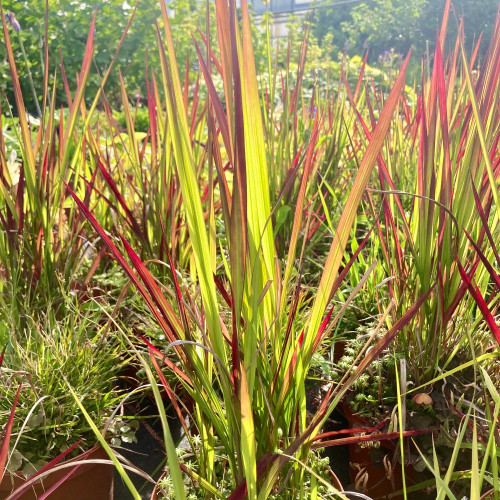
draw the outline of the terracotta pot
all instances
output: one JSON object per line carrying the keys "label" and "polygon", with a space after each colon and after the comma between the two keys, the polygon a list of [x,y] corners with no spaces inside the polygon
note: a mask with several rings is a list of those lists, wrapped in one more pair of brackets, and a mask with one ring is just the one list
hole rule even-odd
{"label": "terracotta pot", "polygon": [[346,341],[336,341],[334,346],[334,350],[333,359],[334,363],[338,363],[340,359],[341,359],[345,352]]}
{"label": "terracotta pot", "polygon": [[[378,447],[362,446],[355,444],[349,444],[349,459],[351,464],[350,475],[351,483],[361,485],[364,492],[369,496],[375,499],[384,499],[390,494],[396,491],[401,490],[403,486],[402,479],[402,473],[400,464],[395,465],[393,470],[390,470],[390,463],[396,447],[393,441],[388,440],[380,441]],[[349,424],[349,428],[368,428],[373,426],[364,418],[353,412],[349,404],[343,404],[343,412]],[[386,463],[384,466],[384,456],[387,456]]]}
{"label": "terracotta pot", "polygon": [[[114,467],[110,464],[89,463],[81,465],[48,496],[48,500],[113,500],[113,485]],[[71,466],[49,474],[22,493],[18,500],[36,500],[71,471]],[[21,475],[6,473],[0,485],[0,500],[6,499],[10,494],[28,481]],[[60,464],[68,464],[85,459],[108,459],[106,452],[99,446],[90,451]]]}
{"label": "terracotta pot", "polygon": [[150,497],[150,500],[158,500],[159,498],[160,490],[158,486],[158,484],[161,480],[165,478],[166,474],[165,471],[160,477],[157,482],[154,488]]}

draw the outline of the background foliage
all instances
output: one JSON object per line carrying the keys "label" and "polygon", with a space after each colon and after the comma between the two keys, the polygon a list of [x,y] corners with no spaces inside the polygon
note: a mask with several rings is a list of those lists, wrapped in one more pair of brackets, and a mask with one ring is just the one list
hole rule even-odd
{"label": "background foliage", "polygon": [[[370,47],[369,64],[379,63],[386,67],[393,54],[406,54],[410,46],[414,47],[415,61],[425,54],[427,47],[431,55],[434,50],[436,34],[445,0],[370,0],[347,3],[338,6],[316,9],[313,13],[309,47],[314,49],[308,58],[321,68],[321,61],[336,58],[339,51],[352,56],[360,54]],[[53,75],[60,59],[59,52],[63,47],[64,65],[70,88],[74,88],[84,52],[88,25],[96,8],[99,13],[96,20],[96,49],[94,55],[95,65],[102,75],[111,60],[119,40],[132,13],[134,3],[120,0],[101,0],[90,2],[71,0],[49,0],[49,50],[52,63],[49,74]],[[144,95],[143,82],[138,76],[144,74],[145,58],[147,52],[150,67],[159,67],[154,24],[157,20],[161,29],[162,22],[158,3],[145,0],[139,2],[133,23],[116,62],[126,82],[129,95]],[[18,37],[22,38],[36,88],[41,88],[43,76],[42,64],[45,8],[45,0],[3,0],[4,11],[12,11],[20,23],[21,31],[13,37],[13,48],[20,75],[26,73],[26,65]],[[196,60],[190,34],[205,26],[205,4],[192,0],[174,0],[169,2],[171,23],[178,61],[185,61],[188,53],[190,62]],[[454,2],[454,16],[465,19],[468,48],[482,31],[486,39],[490,38],[498,4],[495,0],[458,0]],[[0,45],[0,88],[13,103],[13,95],[9,85],[10,77],[3,39]],[[118,72],[113,72],[107,84],[107,96],[114,104],[120,101],[120,88]],[[265,34],[254,29],[254,45],[257,56],[265,51]],[[99,75],[92,71],[86,95],[90,98],[99,86]],[[27,79],[23,78],[21,82],[28,109],[35,112]],[[67,104],[58,66],[57,87],[59,104]],[[450,22],[449,40],[456,40],[456,22]],[[300,19],[291,17],[291,22],[295,27],[300,23]],[[301,38],[300,31],[293,29],[298,42]],[[481,44],[484,51],[488,44]]]}
{"label": "background foliage", "polygon": [[[445,0],[370,0],[349,3],[315,10],[313,21],[313,33],[321,43],[330,33],[337,49],[346,51],[351,55],[363,53],[366,47],[370,47],[370,62],[376,61],[383,54],[393,49],[404,56],[412,45],[417,59],[425,54],[427,42],[431,55],[434,50],[437,31],[440,25]],[[455,0],[453,4],[454,13],[451,18],[465,19],[466,31],[466,42],[467,48],[483,31],[485,39],[490,39],[498,6],[497,0]],[[452,21],[449,25],[448,40],[456,41],[456,23]],[[483,44],[482,49],[484,54],[488,44]]]}
{"label": "background foliage", "polygon": [[[103,0],[88,2],[73,0],[49,0],[49,58],[52,64],[49,74],[53,75],[57,64],[58,98],[60,104],[65,104],[66,99],[59,70],[60,48],[63,54],[64,66],[70,88],[76,88],[76,75],[80,68],[84,54],[89,24],[96,8],[99,14],[96,19],[94,62],[101,76],[110,63],[122,34],[133,11],[134,2],[127,3],[122,0]],[[140,93],[142,88],[146,52],[151,67],[158,67],[159,63],[156,44],[155,21],[162,27],[159,3],[155,2],[141,1],[138,6],[132,25],[121,49],[117,63],[127,84],[128,91],[131,95]],[[22,38],[36,88],[42,88],[43,72],[42,66],[45,10],[45,0],[14,1],[8,0],[1,3],[5,12],[12,11],[21,25],[21,30],[18,35]],[[204,25],[205,5],[194,0],[180,0],[175,2],[175,14],[171,19],[178,57],[185,59],[186,53],[192,45],[189,33]],[[6,92],[10,102],[14,101],[12,92],[9,86],[10,76],[4,42],[0,46],[0,89]],[[107,84],[107,99],[120,101],[120,88],[118,72],[114,70]],[[26,74],[25,63],[17,36],[12,31],[13,47],[19,74]],[[86,96],[90,99],[95,95],[99,85],[99,75],[92,70],[87,87]],[[28,108],[33,111],[27,79],[23,78],[21,84]]]}

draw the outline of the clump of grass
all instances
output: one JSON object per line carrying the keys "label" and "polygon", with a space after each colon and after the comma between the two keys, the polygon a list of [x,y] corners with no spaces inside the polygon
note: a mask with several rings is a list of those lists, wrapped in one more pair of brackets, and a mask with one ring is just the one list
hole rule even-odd
{"label": "clump of grass", "polygon": [[[316,415],[309,419],[305,405],[305,381],[314,354],[325,338],[330,315],[324,317],[328,304],[340,284],[336,277],[363,191],[368,181],[400,97],[407,60],[384,107],[373,139],[368,146],[337,226],[315,297],[310,301],[305,318],[298,318],[297,311],[302,309],[300,280],[293,282],[292,277],[301,232],[306,224],[304,213],[311,181],[315,172],[314,153],[323,116],[320,111],[311,123],[311,134],[304,134],[302,169],[296,197],[292,230],[289,238],[286,264],[277,260],[274,245],[270,186],[264,133],[247,10],[244,5],[242,26],[238,24],[234,2],[216,2],[220,62],[213,61],[224,82],[225,107],[216,93],[208,61],[197,43],[198,57],[209,95],[204,161],[199,163],[190,138],[189,113],[180,80],[166,10],[162,9],[164,34],[157,32],[162,66],[165,117],[168,127],[167,145],[170,149],[180,190],[192,253],[191,278],[197,285],[199,297],[177,279],[174,260],[169,261],[176,294],[176,310],[171,306],[144,264],[126,240],[121,238],[132,267],[81,199],[74,195],[78,205],[145,300],[162,329],[177,360],[175,364],[150,344],[151,360],[188,436],[199,433],[204,447],[196,455],[203,487],[212,492],[216,484],[214,442],[220,440],[231,470],[233,499],[246,493],[251,498],[267,498],[289,474],[289,488],[298,494],[305,469],[294,464],[308,463],[312,439],[345,392],[415,313],[428,295],[424,294],[373,348],[357,368],[336,388],[331,388]],[[160,363],[175,373],[194,402],[194,410],[189,414],[194,429],[188,430],[182,411]],[[214,229],[216,200],[220,203],[226,248],[217,256],[218,243]],[[168,445],[169,463],[176,495],[184,496],[175,454]],[[207,198],[200,191],[198,183],[200,165],[209,167]],[[213,280],[218,260],[222,265],[230,287],[226,288],[220,279]],[[227,324],[221,322],[221,299],[229,305],[232,313]],[[232,167],[232,175],[222,166],[224,157]],[[216,140],[216,125],[220,128],[221,141]],[[166,444],[169,435],[165,424]]]}
{"label": "clump of grass", "polygon": [[94,436],[68,390],[65,381],[70,384],[98,426],[102,426],[106,420],[119,405],[123,395],[117,386],[117,380],[128,360],[123,357],[123,347],[112,336],[102,337],[107,326],[98,323],[100,315],[93,311],[80,310],[78,304],[68,298],[72,303],[67,306],[72,313],[59,320],[52,311],[25,317],[25,330],[10,329],[1,375],[0,414],[6,422],[20,380],[22,383],[22,391],[17,405],[7,468],[12,472],[22,470],[26,478],[64,451],[71,445],[80,442],[81,449],[89,449],[94,443]]}
{"label": "clump of grass", "polygon": [[469,341],[484,352],[500,342],[500,333],[490,313],[498,308],[497,277],[491,266],[493,262],[499,263],[496,250],[497,244],[499,199],[498,194],[498,106],[494,105],[499,84],[498,71],[500,28],[498,17],[486,57],[482,62],[476,62],[477,46],[469,61],[464,50],[463,26],[460,27],[454,50],[447,55],[443,54],[450,6],[448,1],[439,35],[431,75],[422,70],[422,81],[415,105],[402,108],[403,119],[399,120],[387,140],[388,159],[379,158],[379,188],[373,196],[381,196],[382,212],[377,232],[380,237],[387,276],[392,280],[388,287],[390,295],[395,301],[394,318],[404,312],[410,303],[425,290],[434,285],[436,290],[398,341],[398,349],[406,354],[413,379],[418,384],[431,379],[448,366],[459,353],[462,360],[469,355]]}

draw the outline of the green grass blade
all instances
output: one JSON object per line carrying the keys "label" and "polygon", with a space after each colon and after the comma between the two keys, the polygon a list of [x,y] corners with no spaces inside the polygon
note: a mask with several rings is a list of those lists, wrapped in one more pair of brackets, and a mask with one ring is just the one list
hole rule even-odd
{"label": "green grass blade", "polygon": [[71,386],[65,378],[66,385],[90,427],[94,433],[100,444],[106,452],[112,461],[121,477],[135,500],[141,500],[141,497],[118,459],[87,412]]}

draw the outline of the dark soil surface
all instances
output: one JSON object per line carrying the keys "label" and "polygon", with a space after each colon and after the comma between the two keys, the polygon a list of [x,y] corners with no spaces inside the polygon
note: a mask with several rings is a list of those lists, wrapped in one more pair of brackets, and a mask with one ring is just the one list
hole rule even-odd
{"label": "dark soil surface", "polygon": [[[124,448],[116,450],[134,465],[151,476],[156,481],[162,473],[163,466],[166,462],[165,449],[164,445],[162,441],[163,433],[162,426],[159,418],[155,416],[158,413],[153,403],[151,406],[143,408],[140,412],[132,413],[132,415],[151,416],[151,418],[140,420],[141,424],[136,434],[137,443],[124,444]],[[155,484],[153,484],[137,474],[130,473],[129,475],[140,494],[142,499],[149,500]],[[132,497],[128,489],[117,472],[115,470],[114,500],[130,500]],[[171,417],[169,421],[171,434],[176,443],[181,440],[181,428],[176,418]]]}

